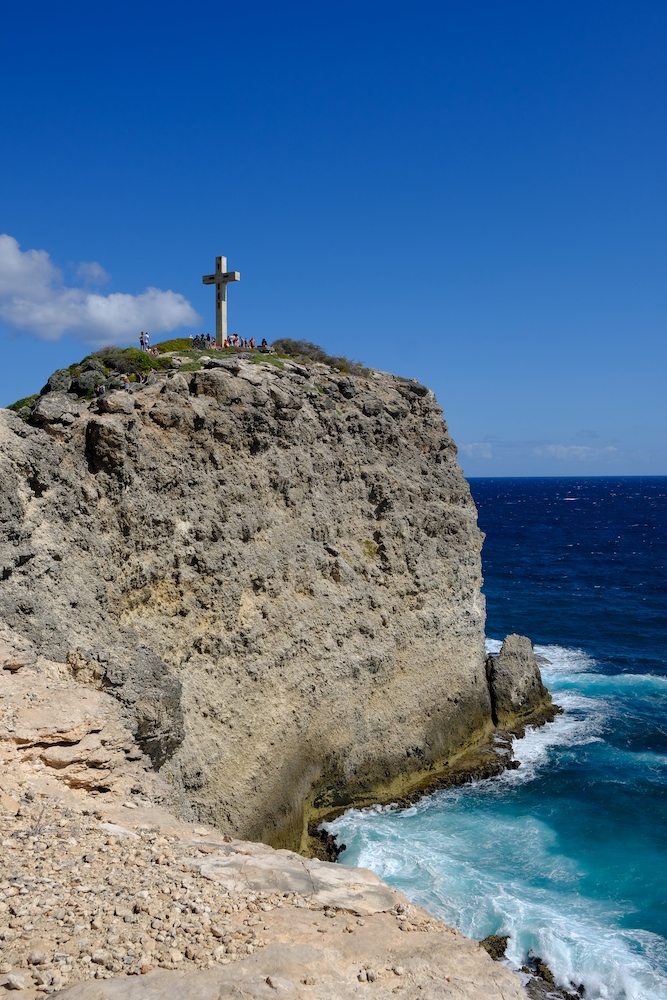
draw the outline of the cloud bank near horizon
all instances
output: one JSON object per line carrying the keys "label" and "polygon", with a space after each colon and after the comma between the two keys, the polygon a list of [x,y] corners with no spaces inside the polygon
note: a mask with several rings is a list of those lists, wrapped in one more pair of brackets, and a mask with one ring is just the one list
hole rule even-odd
{"label": "cloud bank near horizon", "polygon": [[[135,340],[140,330],[147,330],[152,334],[171,332],[181,326],[194,327],[203,321],[187,299],[179,293],[148,287],[142,294],[113,293],[106,295],[87,289],[65,286],[62,273],[53,263],[47,250],[22,251],[16,239],[6,234],[0,234],[0,319],[16,331],[29,332],[44,340],[54,341],[69,333],[94,346],[120,340]],[[98,262],[83,262],[78,273],[89,283],[99,284],[110,277]]]}
{"label": "cloud bank near horizon", "polygon": [[[489,435],[486,440],[458,443],[459,461],[467,477],[523,476],[572,476],[643,475],[654,459],[664,461],[664,454],[652,451],[645,442],[634,439],[614,439],[614,443],[600,442],[599,447],[568,442],[541,440],[508,440]],[[580,437],[582,432],[576,432],[575,437]],[[590,436],[597,437],[593,432],[587,432]]]}
{"label": "cloud bank near horizon", "polygon": [[557,443],[542,443],[518,441],[510,442],[490,441],[463,443],[458,446],[459,452],[470,458],[485,460],[495,459],[500,454],[505,454],[511,451],[528,454],[534,458],[553,458],[565,460],[590,461],[598,461],[614,457],[619,452],[615,446],[595,447],[579,445],[565,445]]}

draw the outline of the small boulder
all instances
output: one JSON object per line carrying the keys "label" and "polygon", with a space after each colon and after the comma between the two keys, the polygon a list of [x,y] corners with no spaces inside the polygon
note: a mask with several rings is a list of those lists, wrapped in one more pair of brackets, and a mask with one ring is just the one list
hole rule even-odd
{"label": "small boulder", "polygon": [[34,666],[37,658],[35,653],[31,646],[21,641],[19,645],[15,645],[0,638],[0,669],[14,673],[26,667]]}
{"label": "small boulder", "polygon": [[104,373],[104,367],[102,363],[98,360],[93,358],[87,358],[80,367],[83,372],[93,371],[102,374]]}
{"label": "small boulder", "polygon": [[338,381],[338,388],[341,394],[347,399],[353,398],[357,391],[354,381],[350,377],[344,378]]}
{"label": "small boulder", "polygon": [[78,417],[79,413],[76,401],[69,395],[61,391],[52,391],[45,395],[40,396],[32,408],[29,422],[42,426],[56,424],[70,425]]}
{"label": "small boulder", "polygon": [[160,390],[161,394],[164,394],[168,392],[174,392],[183,395],[189,395],[189,383],[185,375],[178,372],[177,374],[170,376],[167,383]]}
{"label": "small boulder", "polygon": [[82,372],[72,380],[71,389],[78,396],[84,396],[95,389],[100,383],[104,381],[104,376],[100,371],[94,370],[88,370]]}
{"label": "small boulder", "polygon": [[406,384],[409,391],[418,396],[423,397],[427,396],[429,391],[428,387],[420,383],[414,379],[410,379]]}
{"label": "small boulder", "polygon": [[51,392],[69,392],[72,381],[72,377],[68,369],[61,369],[52,374],[49,378],[46,384],[41,391],[41,396]]}
{"label": "small boulder", "polygon": [[5,983],[5,988],[8,990],[24,990],[26,987],[26,981],[24,977],[15,973],[7,976]]}
{"label": "small boulder", "polygon": [[149,414],[152,420],[164,429],[181,426],[187,422],[189,416],[191,422],[192,406],[177,393],[168,391],[163,393],[151,409]]}
{"label": "small boulder", "polygon": [[234,358],[209,358],[201,362],[204,368],[209,370],[218,369],[224,369],[237,376],[241,369],[239,361]]}
{"label": "small boulder", "polygon": [[31,949],[28,955],[28,965],[41,965],[46,963],[50,959],[50,954],[42,948],[37,947]]}
{"label": "small boulder", "polygon": [[552,705],[551,696],[542,682],[540,671],[535,659],[531,641],[526,637],[511,633],[504,641],[499,654],[487,656],[486,670],[492,705],[492,715],[495,726],[511,729],[532,717],[537,721],[552,721],[558,709]]}
{"label": "small boulder", "polygon": [[19,803],[12,797],[4,793],[0,793],[0,807],[5,811],[11,815],[17,815],[20,808]]}
{"label": "small boulder", "polygon": [[133,414],[135,410],[135,405],[134,400],[131,395],[126,392],[113,392],[100,396],[98,407],[100,413],[119,414]]}

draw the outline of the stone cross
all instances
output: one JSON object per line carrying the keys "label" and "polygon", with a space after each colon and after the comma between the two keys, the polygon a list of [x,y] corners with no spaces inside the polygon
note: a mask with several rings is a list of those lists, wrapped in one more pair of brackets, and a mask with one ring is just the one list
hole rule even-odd
{"label": "stone cross", "polygon": [[222,347],[224,342],[227,338],[227,307],[226,290],[227,282],[240,281],[240,273],[236,271],[226,272],[227,258],[219,255],[216,259],[216,269],[214,274],[203,276],[203,284],[216,284],[216,342],[218,347]]}

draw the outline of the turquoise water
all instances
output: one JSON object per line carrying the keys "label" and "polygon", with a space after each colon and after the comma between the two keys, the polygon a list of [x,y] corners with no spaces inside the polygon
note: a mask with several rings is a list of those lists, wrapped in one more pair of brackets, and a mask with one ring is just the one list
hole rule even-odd
{"label": "turquoise water", "polygon": [[584,983],[587,997],[667,999],[667,480],[479,480],[471,482],[486,540],[483,554],[488,613],[489,652],[499,649],[501,636],[514,629],[534,638],[537,653],[551,661],[541,669],[545,681],[564,714],[514,744],[520,768],[496,778],[431,796],[410,809],[352,811],[328,826],[348,847],[339,860],[371,868],[414,900],[470,936],[480,938],[490,933],[510,934],[507,963],[516,969],[530,953],[544,957],[561,986]]}

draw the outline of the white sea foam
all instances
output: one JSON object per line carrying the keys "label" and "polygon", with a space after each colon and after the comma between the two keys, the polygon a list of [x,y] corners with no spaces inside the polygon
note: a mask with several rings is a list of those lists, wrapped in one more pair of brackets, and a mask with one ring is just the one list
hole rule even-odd
{"label": "white sea foam", "polygon": [[[667,965],[667,943],[655,934],[618,928],[619,912],[599,901],[579,896],[577,888],[582,873],[574,860],[558,852],[557,838],[549,826],[530,816],[515,816],[466,810],[465,792],[440,793],[410,809],[392,813],[376,810],[351,811],[330,826],[355,854],[346,861],[370,868],[405,892],[413,900],[472,938],[485,937],[490,927],[510,936],[506,965],[519,969],[529,952],[543,956],[561,986],[584,983],[587,997],[618,1000],[666,1000],[667,979],[655,969]],[[505,855],[497,857],[501,844]]]}
{"label": "white sea foam", "polygon": [[[556,717],[553,723],[539,728],[529,727],[524,738],[514,740],[514,756],[522,764],[518,770],[504,772],[498,780],[503,784],[517,784],[535,780],[541,768],[548,765],[554,749],[579,746],[602,741],[605,724],[609,715],[609,707],[603,700],[582,694],[580,687],[581,675],[590,673],[596,662],[583,651],[556,646],[535,646],[535,653],[550,662],[541,666],[542,676],[556,702],[564,711]],[[573,682],[578,681],[577,689],[568,689],[568,679]],[[499,648],[500,643],[487,639],[487,650],[491,643]]]}
{"label": "white sea foam", "polygon": [[[663,695],[667,681],[648,675],[606,676],[596,671],[596,662],[582,650],[537,645],[534,652],[550,661],[541,665],[543,677],[556,702],[565,709],[552,724],[529,730],[513,747],[521,768],[476,784],[439,792],[406,810],[373,809],[349,812],[327,827],[349,845],[345,861],[372,868],[411,898],[471,937],[483,938],[491,930],[510,935],[506,964],[519,968],[529,952],[543,956],[561,986],[584,983],[587,997],[605,1000],[667,1000],[667,940],[649,932],[619,926],[624,913],[604,899],[590,898],[578,891],[585,872],[560,848],[557,835],[547,823],[526,812],[523,796],[528,782],[538,782],[561,754],[577,753],[576,748],[604,742],[606,729],[627,698]],[[665,755],[606,747],[607,759],[620,767],[639,766],[644,774],[665,770]],[[487,652],[498,653],[501,642],[487,639]]]}

